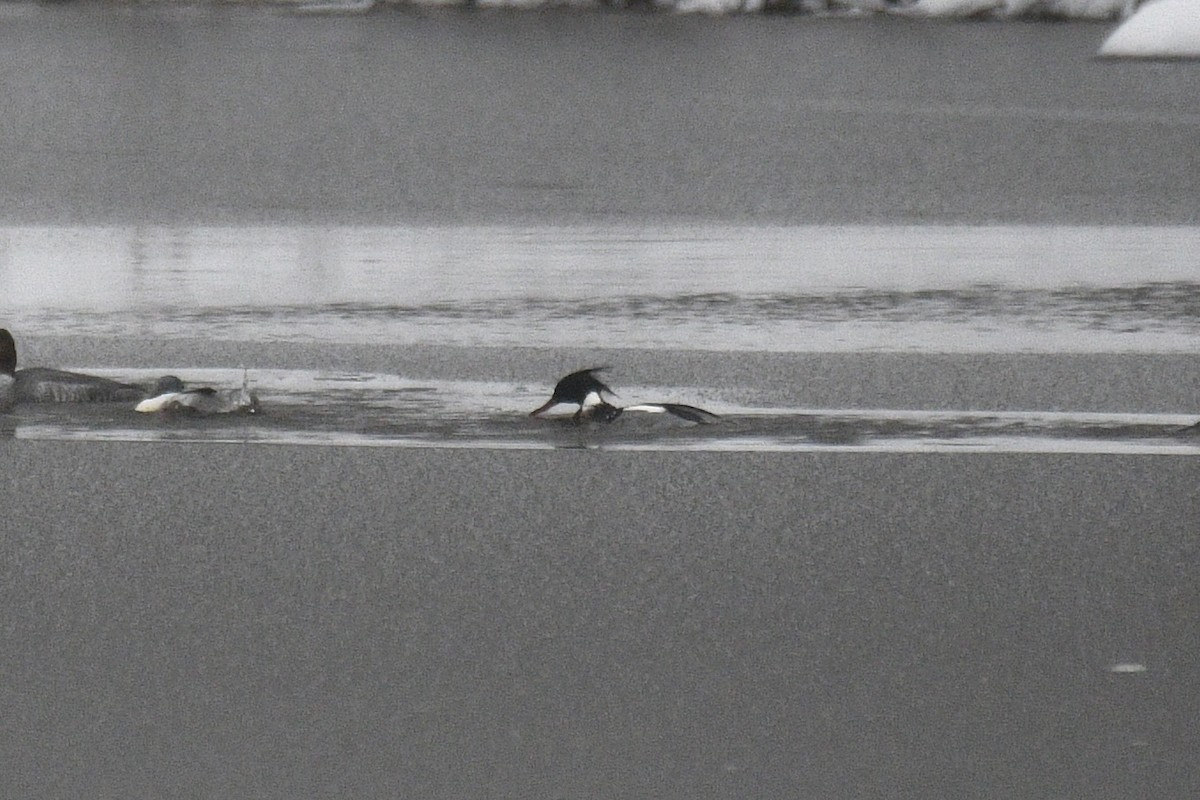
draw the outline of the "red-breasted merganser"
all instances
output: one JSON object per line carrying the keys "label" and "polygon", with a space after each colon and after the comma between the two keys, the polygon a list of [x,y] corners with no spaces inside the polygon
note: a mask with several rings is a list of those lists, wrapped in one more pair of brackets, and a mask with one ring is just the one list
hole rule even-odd
{"label": "red-breasted merganser", "polygon": [[123,383],[102,377],[48,368],[36,368],[16,369],[17,355],[14,338],[7,329],[0,328],[0,373],[12,380],[8,381],[0,380],[0,408],[7,393],[10,407],[17,402],[38,403],[109,402],[126,402],[145,398],[148,394],[164,392],[183,388],[183,382],[175,376],[162,376],[152,387]]}
{"label": "red-breasted merganser", "polygon": [[576,424],[584,419],[602,422],[611,422],[628,410],[653,413],[667,413],[688,421],[702,424],[713,423],[721,418],[717,415],[697,407],[674,403],[660,403],[642,404],[620,407],[607,402],[604,396],[617,394],[594,374],[607,368],[598,367],[581,370],[567,375],[556,384],[551,397],[546,403],[530,413],[530,416],[539,416],[558,404],[578,404],[579,408],[572,417]]}
{"label": "red-breasted merganser", "polygon": [[201,387],[190,389],[171,390],[143,400],[135,406],[135,410],[142,413],[163,412],[178,412],[200,414],[224,414],[235,413],[256,414],[259,409],[258,397],[249,390],[248,376],[244,373],[243,385],[238,389],[215,389],[211,387]]}

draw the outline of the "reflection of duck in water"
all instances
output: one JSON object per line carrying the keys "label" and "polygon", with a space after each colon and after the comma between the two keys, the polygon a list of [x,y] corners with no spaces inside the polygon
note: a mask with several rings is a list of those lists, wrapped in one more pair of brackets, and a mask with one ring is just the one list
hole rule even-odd
{"label": "reflection of duck in water", "polygon": [[152,387],[124,383],[101,377],[54,369],[36,368],[16,369],[17,359],[15,342],[9,330],[0,328],[0,372],[10,380],[0,379],[0,408],[4,407],[6,395],[10,407],[17,402],[34,403],[115,402],[127,402],[143,398],[150,394],[184,388],[181,380],[173,376],[164,376]]}
{"label": "reflection of duck in water", "polygon": [[8,411],[15,405],[16,399],[15,379],[16,363],[15,345],[12,341],[11,335],[4,329],[0,329],[0,412]]}
{"label": "reflection of duck in water", "polygon": [[181,386],[177,389],[168,390],[138,403],[134,410],[144,413],[162,412],[167,413],[219,414],[238,413],[254,414],[259,410],[258,399],[248,388],[248,376],[244,376],[242,388],[220,390],[209,387],[186,389]]}
{"label": "reflection of duck in water", "polygon": [[581,370],[567,375],[557,383],[550,399],[539,408],[531,412],[530,416],[538,416],[556,405],[566,403],[580,405],[573,418],[576,423],[584,419],[607,423],[613,421],[625,412],[667,413],[688,421],[703,424],[715,422],[721,418],[717,415],[694,406],[672,403],[641,404],[622,407],[614,406],[604,399],[605,394],[616,394],[594,374],[606,368],[601,367]]}

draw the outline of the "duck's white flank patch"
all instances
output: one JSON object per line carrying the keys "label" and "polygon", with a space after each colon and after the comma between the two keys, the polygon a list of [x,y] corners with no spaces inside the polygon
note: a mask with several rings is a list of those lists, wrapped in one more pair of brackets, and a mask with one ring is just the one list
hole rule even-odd
{"label": "duck's white flank patch", "polygon": [[135,407],[135,411],[145,413],[151,413],[164,410],[168,404],[175,400],[179,397],[179,393],[173,392],[169,392],[157,396],[140,401]]}

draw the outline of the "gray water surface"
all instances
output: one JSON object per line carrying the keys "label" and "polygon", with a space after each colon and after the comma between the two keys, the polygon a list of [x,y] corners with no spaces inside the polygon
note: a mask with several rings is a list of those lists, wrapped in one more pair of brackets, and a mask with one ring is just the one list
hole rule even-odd
{"label": "gray water surface", "polygon": [[[0,795],[24,798],[843,798],[1160,800],[1198,796],[1197,473],[1196,441],[1176,436],[1195,410],[1195,290],[1200,74],[1193,64],[1096,62],[1105,24],[924,24],[901,20],[721,19],[640,14],[401,12],[318,19],[226,6],[18,5],[0,7],[0,222],[0,325],[13,328],[25,363],[111,371],[197,368],[196,380],[240,382],[244,365],[268,402],[261,418],[194,421],[137,418],[129,408],[20,408],[0,420]],[[614,355],[614,384],[630,399],[711,403],[731,425],[605,433],[527,419],[561,373]],[[334,443],[395,445],[296,447],[297,433]],[[580,344],[585,322],[617,347]]]}
{"label": "gray water surface", "polygon": [[6,121],[0,129],[0,218],[28,222],[541,221],[697,219],[800,223],[857,222],[1198,223],[1200,71],[1192,64],[1097,61],[1093,56],[1110,27],[1102,24],[941,24],[892,19],[743,18],[574,12],[472,14],[453,10],[390,11],[359,17],[301,18],[263,7],[23,5],[0,25],[0,84],[6,88]]}

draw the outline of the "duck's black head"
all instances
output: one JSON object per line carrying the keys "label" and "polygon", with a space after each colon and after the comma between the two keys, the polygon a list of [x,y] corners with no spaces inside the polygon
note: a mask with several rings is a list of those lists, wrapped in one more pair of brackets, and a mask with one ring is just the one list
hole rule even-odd
{"label": "duck's black head", "polygon": [[0,328],[0,374],[12,375],[16,372],[17,360],[15,342],[10,332],[6,329]]}
{"label": "duck's black head", "polygon": [[581,370],[570,374],[561,379],[556,385],[550,400],[537,409],[531,412],[531,416],[537,416],[554,406],[563,403],[570,403],[582,406],[590,394],[595,393],[601,398],[604,393],[611,394],[616,394],[594,374],[606,368],[598,367]]}

